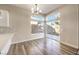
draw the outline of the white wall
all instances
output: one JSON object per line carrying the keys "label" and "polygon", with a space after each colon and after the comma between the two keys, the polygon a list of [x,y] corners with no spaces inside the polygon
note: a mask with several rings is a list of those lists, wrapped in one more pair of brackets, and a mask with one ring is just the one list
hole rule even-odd
{"label": "white wall", "polygon": [[60,35],[60,39],[62,43],[66,44],[75,48],[78,48],[78,5],[66,5],[61,8],[59,8],[59,10],[61,14],[60,20],[61,24],[60,22],[61,26],[60,24],[61,30]]}
{"label": "white wall", "polygon": [[[79,4],[78,6],[78,36],[79,34]],[[78,49],[79,49],[79,35],[78,37]],[[78,54],[79,54],[79,50],[78,50]]]}
{"label": "white wall", "polygon": [[[78,6],[78,36],[79,34],[79,4]],[[78,37],[78,49],[79,47],[79,35]]]}
{"label": "white wall", "polygon": [[23,9],[13,6],[7,5],[0,5],[0,9],[2,9],[7,10],[10,14],[10,25],[11,31],[13,31],[14,32],[13,41],[11,42],[15,43],[16,42],[28,40],[27,37],[30,37],[31,33],[31,29],[30,18],[30,13],[31,15],[30,11]]}

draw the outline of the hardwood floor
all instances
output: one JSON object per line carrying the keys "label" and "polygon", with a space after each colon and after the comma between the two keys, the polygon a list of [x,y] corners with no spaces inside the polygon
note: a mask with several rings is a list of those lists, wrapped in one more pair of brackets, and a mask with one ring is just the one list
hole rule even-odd
{"label": "hardwood floor", "polygon": [[41,39],[34,40],[26,42],[25,42],[14,44],[12,45],[8,53],[8,55],[72,55],[76,54],[77,50],[73,48],[69,47],[59,43],[59,42],[56,41],[52,39],[47,39],[46,43],[43,38]]}

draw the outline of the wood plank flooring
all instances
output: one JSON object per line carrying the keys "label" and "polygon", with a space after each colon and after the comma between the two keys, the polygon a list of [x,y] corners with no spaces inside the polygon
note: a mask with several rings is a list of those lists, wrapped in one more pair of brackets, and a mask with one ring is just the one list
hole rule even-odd
{"label": "wood plank flooring", "polygon": [[8,53],[8,55],[75,55],[77,51],[76,49],[70,48],[62,44],[61,44],[58,42],[52,39],[48,39],[47,38],[46,43],[43,38],[41,39],[34,40],[26,42],[25,42],[14,44],[10,47],[10,49]]}

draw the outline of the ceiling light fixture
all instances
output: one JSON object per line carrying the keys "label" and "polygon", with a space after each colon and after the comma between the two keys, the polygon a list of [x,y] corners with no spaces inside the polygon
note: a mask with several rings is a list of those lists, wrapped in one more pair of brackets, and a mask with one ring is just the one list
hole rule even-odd
{"label": "ceiling light fixture", "polygon": [[37,15],[41,13],[42,12],[39,8],[38,4],[34,4],[34,6],[32,8],[32,14]]}

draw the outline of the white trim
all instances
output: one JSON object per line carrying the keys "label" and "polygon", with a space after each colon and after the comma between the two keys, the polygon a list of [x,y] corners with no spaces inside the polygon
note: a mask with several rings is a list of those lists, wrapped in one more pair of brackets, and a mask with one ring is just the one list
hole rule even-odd
{"label": "white trim", "polygon": [[78,49],[78,46],[73,45],[62,41],[59,42],[68,46],[70,46],[74,48]]}
{"label": "white trim", "polygon": [[27,41],[34,40],[42,38],[44,38],[44,34],[42,33],[34,33],[36,34],[32,34],[31,37],[30,35],[28,39],[27,37],[25,41],[25,39],[23,40],[17,41],[13,41],[12,44],[14,44]]}

